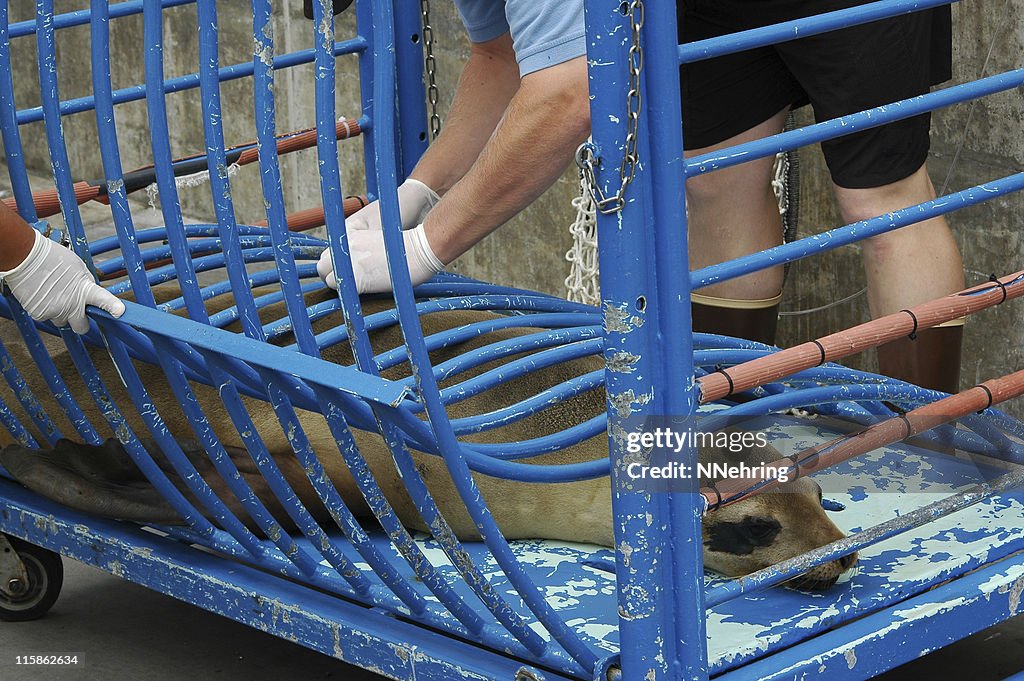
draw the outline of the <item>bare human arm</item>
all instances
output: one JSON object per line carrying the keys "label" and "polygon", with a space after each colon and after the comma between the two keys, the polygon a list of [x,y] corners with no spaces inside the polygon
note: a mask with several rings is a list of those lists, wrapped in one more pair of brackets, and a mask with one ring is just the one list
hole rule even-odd
{"label": "bare human arm", "polygon": [[19,215],[0,200],[0,271],[12,270],[26,258],[31,250],[35,239],[34,231]]}
{"label": "bare human arm", "polygon": [[409,177],[422,182],[442,196],[465,176],[484,148],[520,86],[519,72],[510,34],[506,33],[493,40],[472,44],[469,58],[461,74],[450,109],[441,133],[424,154]]}
{"label": "bare human arm", "polygon": [[436,257],[444,263],[451,262],[524,208],[544,192],[564,171],[578,145],[585,140],[590,128],[587,70],[585,57],[580,57],[531,73],[523,78],[498,125],[465,175],[457,181],[428,215],[424,224],[427,240]]}
{"label": "bare human arm", "polygon": [[[493,132],[508,103],[519,86],[519,73],[510,35],[506,33],[490,41],[472,44],[469,58],[460,77],[450,111],[441,134],[427,150],[409,177],[397,190],[403,230],[409,230],[418,226],[447,190],[465,175]],[[363,230],[380,231],[382,227],[379,202],[375,200],[346,219],[346,228],[350,233]],[[318,265],[318,272],[332,288],[336,286],[333,277],[333,264],[328,250]]]}
{"label": "bare human arm", "polygon": [[[428,150],[410,176],[445,195],[431,210],[422,225],[403,224],[407,258],[413,285],[420,284],[531,203],[561,175],[577,147],[589,133],[589,99],[586,61],[583,56],[530,73],[519,81],[510,35],[506,34],[494,40],[474,45],[473,53],[463,73],[444,132]],[[349,229],[349,243],[357,286],[361,293],[383,292],[392,289],[379,226],[375,229]],[[323,251],[317,270],[331,288],[336,287],[330,250]]]}

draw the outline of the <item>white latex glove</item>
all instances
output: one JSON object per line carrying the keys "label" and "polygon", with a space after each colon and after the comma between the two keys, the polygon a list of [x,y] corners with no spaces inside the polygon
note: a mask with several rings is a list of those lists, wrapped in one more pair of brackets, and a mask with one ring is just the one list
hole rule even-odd
{"label": "white latex glove", "polygon": [[[427,214],[438,202],[441,198],[431,188],[422,182],[410,178],[398,187],[397,191],[403,230],[409,230],[423,223]],[[356,230],[382,230],[382,221],[380,210],[379,201],[375,201],[362,208],[346,219],[346,230],[350,233]]]}
{"label": "white latex glove", "polygon": [[70,325],[74,332],[81,334],[89,331],[89,321],[85,312],[86,305],[91,305],[101,308],[115,317],[121,316],[125,310],[124,303],[96,283],[92,274],[82,260],[70,250],[45,237],[37,231],[34,244],[28,256],[14,269],[0,274],[14,296],[34,320],[41,321],[51,321],[58,326]]}
{"label": "white latex glove", "polygon": [[[358,293],[362,294],[388,292],[392,290],[389,270],[386,258],[383,231],[379,230],[362,230],[348,233],[349,246]],[[437,258],[428,244],[423,224],[403,232],[403,236],[412,285],[419,285],[444,269],[445,264]],[[337,281],[335,277],[330,248],[323,251],[317,266],[318,273],[330,288],[337,289]]]}

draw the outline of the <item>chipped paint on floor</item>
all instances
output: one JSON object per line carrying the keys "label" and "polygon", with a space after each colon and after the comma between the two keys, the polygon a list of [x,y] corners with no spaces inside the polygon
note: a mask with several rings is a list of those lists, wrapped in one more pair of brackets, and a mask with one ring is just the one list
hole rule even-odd
{"label": "chipped paint on floor", "polygon": [[[723,603],[708,613],[709,656],[714,672],[727,670],[808,638],[842,622],[882,608],[1024,546],[1024,504],[1017,494],[992,499],[861,551],[859,567],[826,593],[805,593],[778,587]],[[835,522],[850,533],[901,515],[976,483],[982,473],[972,462],[898,444],[881,449],[815,475],[828,497],[846,508],[830,514]],[[513,541],[512,550],[541,589],[550,605],[595,649],[609,653],[618,652],[617,610],[613,551],[599,547],[551,541]],[[826,440],[834,433],[817,420],[770,426],[772,441],[785,455]],[[472,543],[465,545],[483,574],[519,614],[529,618],[528,610],[482,545]],[[425,534],[416,538],[425,555],[457,584],[465,598],[471,596],[439,545]],[[1018,609],[1024,584],[1024,566],[990,586],[1009,594]],[[897,611],[898,625],[959,605],[953,601]],[[851,668],[857,663],[853,647],[845,653]],[[714,586],[724,580],[708,574],[705,585]],[[541,626],[532,627],[540,636],[551,638]],[[379,548],[391,550],[382,536]]]}

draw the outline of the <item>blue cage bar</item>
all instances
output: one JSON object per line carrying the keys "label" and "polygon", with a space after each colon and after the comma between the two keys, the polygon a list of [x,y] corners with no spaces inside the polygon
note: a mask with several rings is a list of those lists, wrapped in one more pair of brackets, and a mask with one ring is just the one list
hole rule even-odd
{"label": "blue cage bar", "polygon": [[[805,257],[1022,189],[1024,174],[1009,175],[926,203],[681,276],[687,263],[685,181],[689,177],[1020,86],[1024,75],[1015,70],[684,161],[678,73],[679,64],[946,4],[949,0],[889,0],[680,46],[674,4],[586,0],[592,131],[587,151],[601,196],[612,198],[598,218],[602,279],[600,308],[444,273],[416,289],[409,286],[396,190],[429,143],[419,14],[398,0],[357,0],[348,24],[334,19],[329,2],[314,2],[308,47],[281,53],[274,19],[281,2],[251,0],[253,60],[221,64],[219,17],[229,3],[212,0],[90,1],[89,7],[64,13],[52,0],[37,0],[34,15],[13,21],[7,0],[0,0],[0,126],[10,187],[22,218],[75,250],[115,294],[132,296],[120,320],[90,309],[91,331],[83,336],[32,321],[11,296],[0,296],[0,424],[5,443],[46,450],[65,438],[97,446],[114,436],[180,524],[114,521],[75,511],[25,488],[0,467],[0,549],[9,537],[106,569],[132,581],[395,679],[781,679],[826,672],[838,679],[865,679],[1018,613],[1024,541],[1020,473],[999,468],[1024,461],[1024,427],[995,407],[861,457],[874,485],[826,503],[851,536],[746,577],[724,580],[703,570],[701,523],[709,507],[698,491],[648,494],[629,491],[624,427],[639,418],[668,415],[766,419],[786,454],[837,435],[839,426],[777,420],[786,409],[812,407],[820,416],[864,425],[942,398],[943,394],[824,362],[703,407],[698,378],[779,353],[776,347],[690,331],[690,290]],[[481,476],[544,486],[595,479],[612,487],[614,547],[507,538],[481,492]],[[366,197],[380,198],[395,297],[386,310],[357,295],[345,227],[338,118],[336,66],[341,59],[357,59]],[[318,185],[324,208],[325,238],[289,230],[274,82],[283,69],[312,69]],[[250,81],[264,226],[240,222],[224,120],[238,114],[223,102],[224,83]],[[182,214],[168,100],[184,96],[202,124],[202,145],[215,223],[187,225]],[[137,228],[121,158],[126,136],[115,123],[117,106],[143,101],[163,227]],[[91,235],[81,215],[63,121],[70,116],[94,116],[112,232]],[[65,99],[58,84],[60,31],[89,25],[92,94]],[[525,439],[507,439],[502,430],[594,390],[604,390],[607,411]],[[166,12],[191,12],[198,31],[196,73],[165,77]],[[115,88],[111,78],[111,25],[138,14],[143,21],[137,84]],[[596,357],[605,361],[506,405],[469,412],[473,399],[553,368]],[[833,590],[811,596],[778,585],[853,550],[861,551],[863,568]],[[458,539],[447,499],[439,499],[412,450],[439,458],[480,541]],[[365,432],[374,433],[427,534],[406,526],[366,448]],[[36,49],[38,106],[18,102],[11,52],[18,40]],[[26,126],[42,123],[53,176],[42,188],[25,165]],[[902,465],[930,492],[893,502],[881,494]],[[922,446],[953,445],[988,458],[984,484],[964,461],[932,454]],[[540,457],[607,438],[609,455],[555,464]],[[326,460],[342,462],[369,513],[353,506],[324,469]],[[32,192],[54,186],[61,203],[60,223],[38,219]],[[425,320],[460,310],[489,313],[471,323],[437,332]],[[325,295],[314,262],[330,247],[340,291]],[[843,463],[816,474],[831,490],[846,489],[857,471]],[[1002,301],[986,298],[988,307],[1024,293],[1019,276],[1001,279]],[[374,348],[371,335],[396,330],[394,347]],[[297,482],[282,469],[281,447],[305,477]],[[171,423],[188,426],[193,443],[172,437]],[[327,514],[327,521],[301,500],[300,485]],[[0,583],[0,611],[17,597]],[[329,361],[344,346],[352,362]]]}

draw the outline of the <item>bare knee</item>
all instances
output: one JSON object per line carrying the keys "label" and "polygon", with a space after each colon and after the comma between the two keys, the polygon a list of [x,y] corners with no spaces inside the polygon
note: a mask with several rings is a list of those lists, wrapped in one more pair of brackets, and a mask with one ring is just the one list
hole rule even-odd
{"label": "bare knee", "polygon": [[935,198],[935,191],[928,174],[926,164],[907,177],[883,186],[868,188],[849,188],[834,186],[835,195],[841,215],[847,223],[862,221],[929,201]]}
{"label": "bare knee", "polygon": [[884,263],[900,257],[902,248],[908,241],[908,236],[906,232],[896,231],[871,237],[863,241],[861,246],[863,255],[867,261],[877,263]]}
{"label": "bare knee", "polygon": [[730,181],[729,170],[724,170],[694,176],[687,179],[685,185],[687,202],[693,207],[698,207],[702,205],[714,204],[725,199],[729,193],[735,193],[735,187]]}

